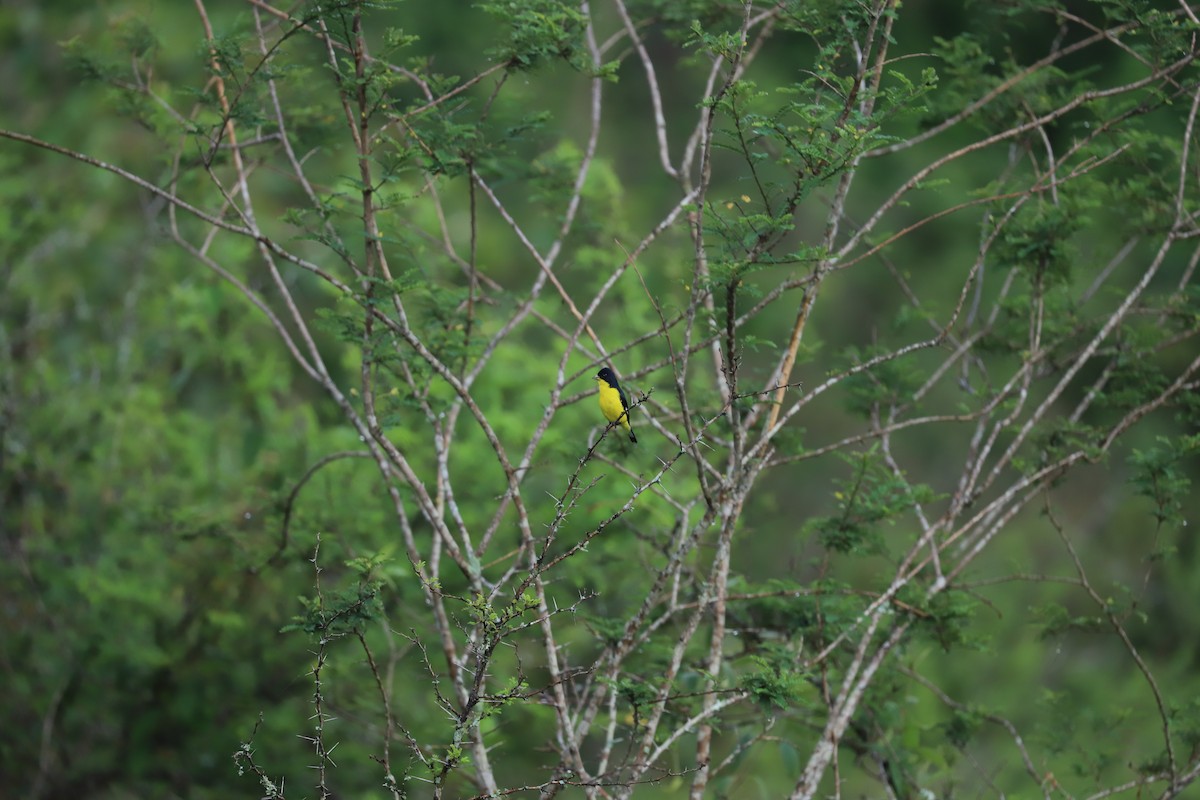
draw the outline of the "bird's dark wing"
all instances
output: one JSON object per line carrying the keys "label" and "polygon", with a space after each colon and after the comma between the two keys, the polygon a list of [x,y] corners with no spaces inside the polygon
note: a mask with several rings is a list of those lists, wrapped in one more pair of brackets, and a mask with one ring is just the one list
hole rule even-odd
{"label": "bird's dark wing", "polygon": [[622,387],[618,383],[617,388],[618,392],[622,405],[623,409],[628,410],[629,408],[629,404],[627,396]]}

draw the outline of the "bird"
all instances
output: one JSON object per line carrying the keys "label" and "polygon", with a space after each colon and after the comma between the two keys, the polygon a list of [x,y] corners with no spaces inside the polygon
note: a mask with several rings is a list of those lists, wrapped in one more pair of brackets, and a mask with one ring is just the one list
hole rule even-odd
{"label": "bird", "polygon": [[628,434],[631,442],[637,443],[637,439],[631,427],[628,413],[629,405],[626,395],[620,385],[616,375],[612,369],[605,367],[596,374],[595,379],[599,384],[599,407],[609,422],[618,423]]}

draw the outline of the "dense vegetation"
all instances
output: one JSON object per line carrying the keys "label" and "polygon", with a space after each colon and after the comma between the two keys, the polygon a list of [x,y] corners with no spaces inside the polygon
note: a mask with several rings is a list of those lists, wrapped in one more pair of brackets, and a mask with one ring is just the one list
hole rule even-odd
{"label": "dense vegetation", "polygon": [[[1169,0],[963,2],[626,0],[449,3],[239,0],[68,2],[9,1],[0,11],[0,672],[6,683],[0,795],[29,798],[238,797],[1174,797],[1194,793],[1200,770],[1200,559],[1191,486],[1200,464],[1200,240],[1196,124],[1200,106],[1200,10]],[[608,364],[623,377],[639,443],[602,423],[591,376]]]}

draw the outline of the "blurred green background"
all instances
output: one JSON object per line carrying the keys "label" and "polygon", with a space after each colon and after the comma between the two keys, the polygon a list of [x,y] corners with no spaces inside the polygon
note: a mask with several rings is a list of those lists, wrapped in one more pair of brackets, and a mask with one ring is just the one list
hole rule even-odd
{"label": "blurred green background", "polygon": [[[446,725],[408,635],[424,628],[422,594],[403,553],[390,503],[371,460],[346,457],[317,472],[296,499],[286,540],[281,527],[293,487],[319,459],[361,445],[335,404],[294,363],[268,323],[241,295],[170,241],[165,203],[114,175],[38,148],[0,138],[0,671],[7,687],[0,750],[1,796],[40,798],[258,797],[259,787],[235,768],[232,753],[252,736],[258,760],[297,797],[313,796],[309,749],[296,736],[310,728],[312,643],[302,632],[282,632],[312,593],[318,533],[325,587],[354,586],[353,559],[381,555],[383,620],[370,639],[394,659],[393,700],[418,738],[437,741]],[[868,705],[862,743],[898,761],[939,796],[1036,795],[1010,737],[986,715],[1003,715],[1022,731],[1038,772],[1077,795],[1139,776],[1162,752],[1161,720],[1143,676],[1082,591],[1055,529],[1036,503],[1020,515],[963,579],[975,599],[951,653],[933,637],[913,639]],[[197,159],[168,116],[116,89],[96,65],[134,65],[182,110],[206,95],[206,47],[193,4],[7,0],[0,8],[0,124],[163,182],[177,157]],[[1200,504],[1186,489],[1198,469],[1194,448],[1171,463],[1177,505],[1166,515],[1135,485],[1137,453],[1163,453],[1194,429],[1194,410],[1149,417],[1099,464],[1081,467],[1053,489],[1054,504],[1097,588],[1118,612],[1168,700],[1182,759],[1200,742],[1200,553],[1190,526]],[[911,309],[888,270],[905,275],[933,320],[945,320],[980,245],[982,208],[951,215],[901,238],[881,254],[827,280],[794,375],[809,389],[877,344],[892,347],[930,335],[929,321]],[[557,273],[581,305],[680,194],[659,168],[646,87],[639,61],[617,46],[615,81],[605,85],[604,125],[580,217]],[[517,132],[482,158],[499,194],[543,248],[559,229],[559,197],[588,135],[588,78],[560,61],[511,74],[482,133]],[[895,69],[916,81],[927,66],[942,76],[925,110],[889,119],[888,136],[912,136],[1004,72],[1003,56],[1025,65],[1043,56],[1063,18],[1004,4],[904,2],[893,33]],[[787,465],[767,474],[751,498],[733,554],[740,587],[827,577],[875,592],[915,527],[901,522],[882,555],[831,555],[804,522],[836,509],[835,492],[854,469],[831,456]],[[1131,235],[1145,229],[1113,283],[1136,274],[1154,248],[1155,199],[1172,198],[1183,109],[1168,106],[1145,117],[1144,147],[1083,185],[1070,258],[1084,287]],[[473,3],[405,3],[372,11],[370,37],[380,51],[389,25],[420,38],[400,59],[455,81],[489,66],[508,29]],[[554,590],[566,605],[594,590],[585,612],[598,618],[629,613],[653,561],[671,530],[670,508],[648,505],[564,573]],[[497,353],[473,391],[506,446],[519,453],[544,406],[563,344],[541,325],[527,324]],[[281,49],[299,72],[288,101],[315,181],[350,193],[354,168],[332,82],[313,40],[296,35]],[[735,11],[717,3],[641,3],[631,8],[664,13],[646,39],[662,84],[673,156],[685,146],[707,69],[680,40],[693,17],[719,28]],[[443,252],[421,174],[399,170],[387,188],[397,199],[388,252],[431,287],[414,304],[432,331],[445,292],[461,298],[465,281]],[[328,667],[341,750],[338,797],[380,796],[378,699],[357,653],[347,650]],[[559,412],[525,482],[526,496],[543,522],[598,424],[590,399]],[[538,270],[504,222],[477,196],[480,268],[506,288],[479,323],[493,333]],[[973,196],[1003,172],[1013,153],[1000,146],[957,161],[888,220],[889,233]],[[920,146],[863,165],[846,211],[850,228],[928,161],[982,135],[968,124]],[[954,489],[970,430],[951,426],[897,435],[894,446],[912,478],[943,496]],[[789,791],[816,732],[799,723],[713,795],[775,798]],[[319,347],[341,385],[355,386],[360,353],[336,332],[342,303],[312,275],[287,269],[285,279],[314,325]],[[535,706],[502,718],[494,761],[505,785],[535,782],[552,755],[537,748],[552,720]],[[505,485],[477,428],[459,422],[459,502],[473,524],[486,524]],[[260,222],[287,246],[334,270],[338,260],[283,219],[305,197],[287,176],[268,166],[255,176]],[[664,313],[685,309],[691,272],[688,232],[673,227],[637,263]],[[849,392],[829,392],[791,425],[782,454],[816,448],[864,429]],[[610,351],[658,327],[658,316],[631,272],[602,307],[594,324]],[[761,341],[744,352],[743,382],[763,383],[795,316],[795,294],[763,311],[745,330]],[[818,54],[808,38],[780,30],[751,73],[764,88],[800,80]],[[671,401],[666,344],[654,338],[616,360],[634,389]],[[1099,86],[1136,79],[1138,65],[1113,48],[1087,51],[1057,66]],[[433,448],[419,417],[400,401],[388,409],[391,435],[426,470]],[[576,510],[579,531],[607,516],[627,493],[625,480],[594,464],[586,475],[611,474]],[[215,251],[271,302],[277,300],[249,242],[224,236]],[[469,195],[463,177],[438,182],[456,247],[469,250]],[[713,201],[736,200],[751,185],[737,153],[717,152]],[[227,0],[207,6],[217,35],[236,38],[252,28],[250,4]],[[968,34],[990,50],[983,65],[937,58],[938,40]],[[647,428],[641,449],[612,456],[644,476],[670,448]],[[825,194],[798,211],[796,241],[815,241],[825,221]],[[748,297],[804,270],[788,264],[748,278]],[[968,400],[952,384],[930,395],[929,413],[951,413]],[[563,623],[581,662],[595,641],[583,621]],[[350,195],[338,224],[351,249],[362,247]],[[882,796],[880,783],[847,775],[846,796]],[[966,705],[956,714],[912,675],[915,671]],[[646,797],[685,797],[687,779],[646,788]],[[200,197],[208,178],[187,169],[178,191]],[[572,319],[549,293],[537,309],[565,326]],[[1161,365],[1177,370],[1196,353],[1188,338]],[[711,381],[693,385],[698,408],[718,408]],[[1157,289],[1180,279],[1187,257],[1173,255]],[[606,34],[618,29],[612,8],[598,3],[597,23]],[[1143,202],[1132,207],[1117,188],[1138,181]],[[463,95],[470,109],[487,101],[490,83]],[[909,362],[928,373],[944,356],[933,351]],[[421,102],[412,85],[396,85],[397,104]],[[1004,375],[1018,355],[998,351],[991,368]],[[693,472],[679,466],[674,488],[688,492]],[[1069,13],[1092,14],[1100,4],[1064,3]],[[572,356],[568,372],[590,370],[588,358]],[[550,117],[526,133],[520,126],[544,110]],[[986,307],[1000,280],[989,277],[982,289]],[[567,394],[588,389],[588,371]],[[180,222],[193,239],[204,226]]]}

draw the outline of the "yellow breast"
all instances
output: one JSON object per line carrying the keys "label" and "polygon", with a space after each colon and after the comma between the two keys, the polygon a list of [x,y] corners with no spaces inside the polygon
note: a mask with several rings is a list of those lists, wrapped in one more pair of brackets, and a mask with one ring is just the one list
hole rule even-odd
{"label": "yellow breast", "polygon": [[[616,421],[626,414],[618,391],[604,381],[599,381],[599,404],[603,414],[611,422]],[[627,419],[622,421],[622,425],[628,425]]]}

